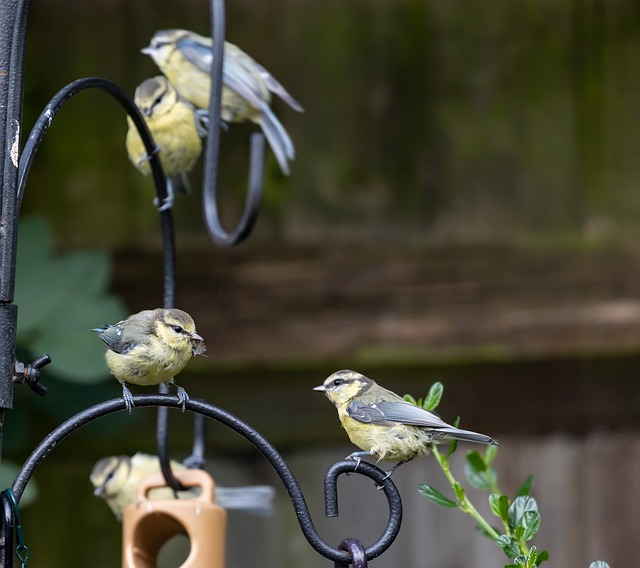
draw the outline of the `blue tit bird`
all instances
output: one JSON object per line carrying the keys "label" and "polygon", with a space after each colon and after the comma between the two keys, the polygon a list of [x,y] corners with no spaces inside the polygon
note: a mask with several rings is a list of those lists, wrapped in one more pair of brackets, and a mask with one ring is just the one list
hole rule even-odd
{"label": "blue tit bird", "polygon": [[386,473],[388,478],[402,464],[430,453],[434,445],[453,440],[460,440],[493,445],[499,445],[491,437],[471,431],[459,429],[446,423],[435,414],[408,402],[398,395],[380,386],[374,381],[357,372],[349,370],[340,370],[328,377],[323,384],[313,389],[323,392],[336,407],[342,425],[345,429],[352,443],[363,451],[351,453],[346,459],[354,459],[358,464],[363,456],[374,456],[381,460],[394,461],[399,462]]}
{"label": "blue tit bird", "polygon": [[[159,209],[162,211],[170,208],[173,203],[175,190],[188,192],[189,186],[187,175],[198,159],[202,150],[202,145],[194,107],[180,96],[174,87],[162,76],[156,76],[142,82],[135,90],[134,101],[140,110],[159,150],[159,156],[167,181],[167,198]],[[127,117],[128,127],[126,138],[126,148],[131,162],[146,176],[151,174],[149,159],[144,145],[131,117]]]}
{"label": "blue tit bird", "polygon": [[[287,132],[270,107],[272,93],[278,96],[294,110],[302,112],[303,108],[266,69],[235,45],[225,41],[224,47],[222,99],[221,104],[221,118],[225,123],[251,121],[260,126],[284,174],[289,175],[289,162],[295,158],[294,146]],[[140,51],[151,56],[162,72],[183,97],[200,109],[209,109],[211,84],[210,71],[213,59],[213,43],[211,39],[187,30],[174,29],[155,32],[149,45]]]}
{"label": "blue tit bird", "polygon": [[[127,506],[136,502],[138,487],[143,478],[150,474],[161,471],[159,460],[157,456],[141,453],[137,453],[132,456],[111,456],[100,459],[93,467],[89,478],[94,487],[94,495],[103,499],[112,511],[118,520],[122,520],[123,513]],[[227,487],[216,485],[215,492],[215,503],[227,510],[235,510],[258,516],[271,516],[273,508],[272,502],[275,492],[273,487],[266,485]],[[174,493],[170,487],[152,489],[148,495],[149,500],[189,499],[198,496],[198,489],[194,488]],[[172,471],[178,471],[187,469],[184,465],[171,460]]]}
{"label": "blue tit bird", "polygon": [[108,346],[105,356],[106,363],[111,372],[122,385],[124,399],[129,413],[134,405],[131,391],[127,388],[126,383],[144,386],[157,385],[163,383],[176,386],[178,398],[184,410],[189,397],[183,388],[175,384],[174,378],[186,365],[193,355],[203,355],[206,349],[203,339],[196,331],[195,323],[189,314],[179,309],[158,309],[144,310],[117,323],[93,329]]}

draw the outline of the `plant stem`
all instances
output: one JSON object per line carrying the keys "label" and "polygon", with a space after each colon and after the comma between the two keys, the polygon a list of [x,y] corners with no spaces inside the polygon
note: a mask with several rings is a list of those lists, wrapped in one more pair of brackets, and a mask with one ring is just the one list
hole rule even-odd
{"label": "plant stem", "polygon": [[[460,504],[460,509],[472,516],[485,531],[495,540],[499,538],[499,534],[491,526],[482,516],[472,504],[465,494],[459,500],[454,488],[454,493]],[[453,489],[457,483],[457,482],[451,473],[449,467],[448,459],[439,452],[434,446],[433,453],[443,472]]]}

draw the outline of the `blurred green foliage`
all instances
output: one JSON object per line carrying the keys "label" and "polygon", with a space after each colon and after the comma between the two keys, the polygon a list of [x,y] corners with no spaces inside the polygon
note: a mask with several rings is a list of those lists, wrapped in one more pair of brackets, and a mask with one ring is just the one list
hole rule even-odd
{"label": "blurred green foliage", "polygon": [[15,301],[19,308],[17,343],[19,348],[34,357],[48,352],[54,362],[45,371],[61,380],[79,383],[95,383],[107,379],[108,373],[103,359],[104,345],[88,330],[103,324],[118,321],[126,316],[126,311],[121,300],[108,291],[111,262],[109,254],[104,250],[73,251],[57,255],[53,249],[53,236],[46,222],[39,218],[27,218],[20,222],[16,274]]}

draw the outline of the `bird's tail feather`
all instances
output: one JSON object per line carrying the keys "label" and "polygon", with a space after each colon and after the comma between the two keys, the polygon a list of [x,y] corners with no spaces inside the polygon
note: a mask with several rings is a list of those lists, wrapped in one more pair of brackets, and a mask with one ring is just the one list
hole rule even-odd
{"label": "bird's tail feather", "polygon": [[295,150],[292,142],[286,130],[269,107],[265,103],[260,116],[259,123],[268,142],[280,166],[281,170],[285,175],[289,175],[289,170],[288,161],[293,160],[295,156]]}
{"label": "bird's tail feather", "polygon": [[264,81],[269,91],[275,94],[293,109],[299,112],[304,112],[303,108],[288,92],[263,66],[254,61],[253,63],[255,67]]}
{"label": "bird's tail feather", "polygon": [[500,445],[493,439],[486,435],[474,432],[450,427],[452,428],[439,428],[438,431],[447,433],[449,438],[455,439],[463,441],[467,441],[491,445]]}
{"label": "bird's tail feather", "polygon": [[245,512],[260,516],[271,516],[273,507],[272,502],[275,492],[273,487],[265,485],[235,487],[235,488],[216,486],[216,503],[226,509],[239,509]]}

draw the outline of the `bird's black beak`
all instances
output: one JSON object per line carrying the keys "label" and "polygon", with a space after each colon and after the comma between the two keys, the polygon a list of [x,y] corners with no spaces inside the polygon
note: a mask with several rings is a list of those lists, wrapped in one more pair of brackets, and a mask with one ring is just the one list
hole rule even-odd
{"label": "bird's black beak", "polygon": [[150,45],[141,49],[140,52],[147,55],[151,55],[152,51],[152,47]]}
{"label": "bird's black beak", "polygon": [[190,335],[191,339],[199,341],[203,341],[203,339],[198,333],[194,332],[193,331]]}
{"label": "bird's black beak", "polygon": [[101,486],[97,487],[96,487],[93,494],[95,495],[93,496],[99,497],[103,494],[105,489],[104,485]]}
{"label": "bird's black beak", "polygon": [[320,385],[313,388],[314,391],[324,392],[327,390],[325,386],[326,385]]}

